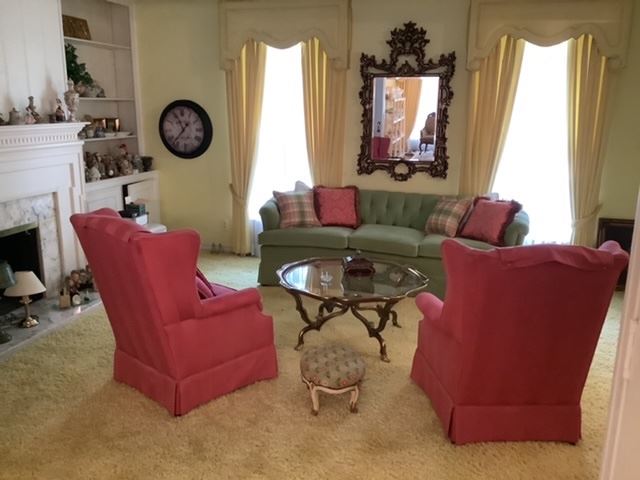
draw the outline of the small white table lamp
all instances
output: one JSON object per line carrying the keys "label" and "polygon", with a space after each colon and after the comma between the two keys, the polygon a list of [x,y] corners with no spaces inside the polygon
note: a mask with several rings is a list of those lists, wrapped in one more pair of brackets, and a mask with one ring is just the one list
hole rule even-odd
{"label": "small white table lamp", "polygon": [[30,316],[29,304],[32,302],[29,296],[45,292],[46,288],[32,271],[17,271],[15,274],[15,285],[11,286],[5,290],[4,295],[8,297],[22,297],[20,301],[25,307],[25,318],[21,323],[21,327],[28,328],[38,325],[38,320]]}

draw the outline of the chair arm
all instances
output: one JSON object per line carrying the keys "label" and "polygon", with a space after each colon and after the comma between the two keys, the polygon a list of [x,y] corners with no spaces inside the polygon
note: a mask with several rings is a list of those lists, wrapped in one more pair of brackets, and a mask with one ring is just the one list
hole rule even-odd
{"label": "chair arm", "polygon": [[276,201],[273,198],[269,200],[260,208],[259,213],[261,217],[262,222],[264,231],[269,230],[278,229],[280,224],[280,215]]}
{"label": "chair arm", "polygon": [[529,217],[527,213],[523,211],[519,211],[515,216],[511,224],[506,229],[504,239],[505,246],[511,246],[522,245],[526,236],[529,231]]}
{"label": "chair arm", "polygon": [[418,308],[424,315],[425,318],[430,321],[438,321],[440,318],[443,306],[443,302],[438,298],[434,295],[429,293],[424,292],[417,295],[415,301]]}
{"label": "chair arm", "polygon": [[258,310],[262,310],[262,303],[260,294],[256,288],[248,288],[239,291],[230,293],[220,296],[209,298],[201,301],[199,310],[196,313],[196,318],[204,318],[221,315],[241,308],[255,305]]}

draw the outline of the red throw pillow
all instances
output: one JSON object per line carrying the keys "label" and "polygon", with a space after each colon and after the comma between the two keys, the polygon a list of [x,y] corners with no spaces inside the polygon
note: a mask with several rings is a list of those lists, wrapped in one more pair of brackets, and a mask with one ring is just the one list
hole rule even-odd
{"label": "red throw pillow", "polygon": [[195,278],[197,291],[200,299],[205,299],[217,296],[206,276],[198,269],[197,269]]}
{"label": "red throw pillow", "polygon": [[469,217],[462,229],[459,236],[483,241],[498,246],[504,246],[504,237],[506,229],[513,220],[515,215],[521,210],[522,205],[515,201],[492,201],[483,197],[479,197],[475,199],[473,208]]}
{"label": "red throw pillow", "polygon": [[320,223],[324,226],[341,226],[353,228],[357,228],[360,224],[359,210],[358,206],[359,194],[358,186],[349,186],[336,188],[320,186],[314,186],[314,197],[315,209]]}

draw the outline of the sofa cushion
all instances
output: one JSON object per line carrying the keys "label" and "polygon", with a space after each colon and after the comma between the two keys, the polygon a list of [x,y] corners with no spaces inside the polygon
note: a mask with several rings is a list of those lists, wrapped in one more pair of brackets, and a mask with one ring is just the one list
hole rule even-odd
{"label": "sofa cushion", "polygon": [[259,241],[260,245],[286,246],[307,247],[319,247],[339,249],[346,249],[348,246],[348,239],[353,230],[345,227],[311,227],[307,228],[293,228],[270,230],[264,231],[259,234]]}
{"label": "sofa cushion", "polygon": [[399,226],[412,228],[423,231],[425,226],[426,220],[435,206],[440,196],[436,195],[413,193],[364,190],[360,189],[359,207],[361,223],[366,224],[375,224]]}
{"label": "sofa cushion", "polygon": [[315,211],[312,191],[290,192],[280,192],[274,191],[273,194],[276,200],[280,214],[280,228],[305,227],[321,226],[317,217]]}
{"label": "sofa cushion", "polygon": [[448,237],[455,237],[463,219],[471,206],[472,198],[460,199],[448,197],[444,197],[439,200],[434,209],[427,219],[425,230],[427,234],[442,234]]}
{"label": "sofa cushion", "polygon": [[395,226],[384,225],[364,224],[351,234],[348,244],[350,248],[374,252],[411,257],[416,257],[418,253],[418,247],[424,236],[424,232],[412,228]]}
{"label": "sofa cushion", "polygon": [[505,244],[504,240],[506,229],[512,222],[515,216],[522,208],[521,204],[515,201],[492,201],[486,198],[480,197],[474,201],[473,209],[467,221],[460,232],[460,236],[483,241],[494,245],[501,246]]}
{"label": "sofa cushion", "polygon": [[353,228],[357,228],[360,224],[358,208],[358,203],[359,195],[358,188],[354,186],[340,187],[331,188],[333,187],[316,186],[313,188],[314,196],[314,200],[316,213],[320,222],[324,226],[341,226]]}
{"label": "sofa cushion", "polygon": [[[449,237],[436,234],[430,234],[425,236],[423,240],[419,245],[418,254],[419,257],[435,258],[440,259],[442,258],[441,249],[442,242]],[[483,250],[494,248],[493,246],[481,241],[471,239],[455,237],[455,240],[471,247]]]}

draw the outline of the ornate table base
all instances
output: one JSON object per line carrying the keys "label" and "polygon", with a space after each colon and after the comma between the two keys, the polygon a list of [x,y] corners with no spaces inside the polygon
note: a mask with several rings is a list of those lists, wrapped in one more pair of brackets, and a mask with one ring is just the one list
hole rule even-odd
{"label": "ornate table base", "polygon": [[[400,299],[379,300],[377,303],[373,301],[369,303],[375,303],[375,306],[366,306],[366,303],[358,304],[344,304],[336,299],[322,301],[320,305],[314,321],[312,321],[303,305],[301,296],[298,292],[286,289],[294,297],[296,304],[296,308],[302,319],[307,325],[301,329],[298,335],[298,342],[294,350],[300,350],[304,343],[304,335],[311,330],[315,330],[319,331],[326,322],[331,319],[342,315],[350,311],[366,328],[370,337],[375,337],[378,341],[380,345],[380,356],[382,361],[389,362],[387,354],[385,341],[380,333],[385,329],[387,322],[391,319],[393,326],[400,327],[397,321],[397,313],[392,309]],[[374,322],[369,320],[361,313],[363,311],[372,311],[377,313],[378,317],[378,322],[376,326]]]}

